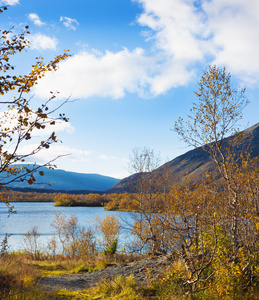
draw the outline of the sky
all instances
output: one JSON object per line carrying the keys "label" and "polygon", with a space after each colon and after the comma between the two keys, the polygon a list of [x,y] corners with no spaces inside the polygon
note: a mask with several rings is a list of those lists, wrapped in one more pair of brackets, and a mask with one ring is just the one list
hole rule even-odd
{"label": "sky", "polygon": [[[63,49],[69,49],[72,56],[60,64],[59,69],[55,72],[49,72],[32,91],[32,100],[35,105],[42,103],[47,100],[51,92],[59,92],[53,105],[58,105],[67,98],[71,101],[60,109],[69,119],[69,123],[61,123],[54,129],[60,141],[47,150],[39,153],[33,160],[42,163],[52,159],[58,155],[70,154],[55,161],[59,169],[83,173],[96,173],[117,178],[123,178],[129,175],[129,161],[133,149],[146,147],[158,153],[162,164],[190,150],[180,139],[174,129],[174,123],[180,116],[185,118],[196,99],[194,92],[198,89],[197,81],[209,65],[216,65],[221,68],[225,67],[232,76],[232,82],[235,87],[246,87],[246,96],[250,103],[244,110],[244,118],[239,123],[241,129],[258,123],[259,106],[259,0],[253,0],[82,0],[67,1],[63,0],[0,0],[0,5],[9,5],[8,10],[0,15],[0,25],[2,30],[12,28],[17,33],[28,24],[31,33],[28,37],[30,44],[30,49],[12,59],[18,73],[27,74],[31,69],[36,57],[43,56],[46,62],[63,53]],[[22,145],[21,151],[27,152],[33,145],[33,139],[30,143]]]}

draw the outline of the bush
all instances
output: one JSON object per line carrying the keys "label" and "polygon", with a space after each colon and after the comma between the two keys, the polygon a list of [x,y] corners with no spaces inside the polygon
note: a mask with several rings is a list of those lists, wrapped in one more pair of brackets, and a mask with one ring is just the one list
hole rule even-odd
{"label": "bush", "polygon": [[114,255],[116,253],[118,244],[118,240],[117,238],[105,249],[103,250],[105,251],[103,251],[105,255]]}

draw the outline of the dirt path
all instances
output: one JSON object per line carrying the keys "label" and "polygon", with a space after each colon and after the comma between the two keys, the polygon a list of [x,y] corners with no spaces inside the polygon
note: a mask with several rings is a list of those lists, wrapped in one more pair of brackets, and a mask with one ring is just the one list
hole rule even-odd
{"label": "dirt path", "polygon": [[41,279],[40,284],[44,286],[48,290],[54,290],[65,289],[73,291],[85,289],[89,288],[101,282],[106,279],[110,279],[116,277],[120,275],[126,276],[133,275],[135,282],[143,283],[147,282],[145,281],[152,276],[152,279],[156,278],[161,275],[162,269],[170,264],[172,258],[168,255],[166,256],[161,256],[148,258],[133,262],[121,265],[111,265],[106,268],[105,269],[88,273],[89,272],[84,272],[75,274],[65,275],[53,277],[45,277]]}

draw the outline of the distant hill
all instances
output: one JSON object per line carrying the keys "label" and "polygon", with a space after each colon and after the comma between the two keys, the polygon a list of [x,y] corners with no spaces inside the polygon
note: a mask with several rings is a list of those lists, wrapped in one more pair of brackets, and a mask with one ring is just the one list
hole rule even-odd
{"label": "distant hill", "polygon": [[[184,154],[179,156],[156,169],[157,172],[162,172],[165,170],[171,174],[172,183],[183,183],[187,181],[193,181],[201,179],[203,174],[206,172],[214,172],[214,162],[209,153],[205,151],[201,148],[197,148],[189,151]],[[259,157],[259,123],[256,124],[243,132],[247,134],[244,139],[238,146],[238,151],[242,152],[241,151],[245,149],[249,146],[249,151],[252,157]],[[136,176],[133,175],[123,179],[114,185],[108,192],[112,193],[113,192],[122,193],[120,192],[130,191],[129,186],[132,185],[134,180],[136,180]],[[225,139],[223,145],[223,147],[227,145],[229,140],[234,138],[232,136]]]}
{"label": "distant hill", "polygon": [[104,191],[110,188],[120,180],[112,177],[104,176],[97,174],[86,174],[66,171],[58,169],[52,170],[44,167],[39,170],[44,171],[44,176],[40,176],[38,172],[35,172],[34,176],[36,180],[36,184],[30,186],[28,183],[22,182],[15,182],[9,185],[10,188],[32,188],[53,190],[72,191],[80,190],[97,191]]}

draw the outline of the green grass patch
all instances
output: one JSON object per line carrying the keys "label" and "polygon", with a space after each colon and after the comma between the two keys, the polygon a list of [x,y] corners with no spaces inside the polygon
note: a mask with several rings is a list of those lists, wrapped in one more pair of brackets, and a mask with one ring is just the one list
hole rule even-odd
{"label": "green grass patch", "polygon": [[44,261],[33,261],[32,263],[37,269],[41,271],[43,277],[46,277],[57,276],[76,273],[83,272],[91,272],[95,269],[95,265],[92,265],[82,261],[74,260],[51,261],[46,260]]}

